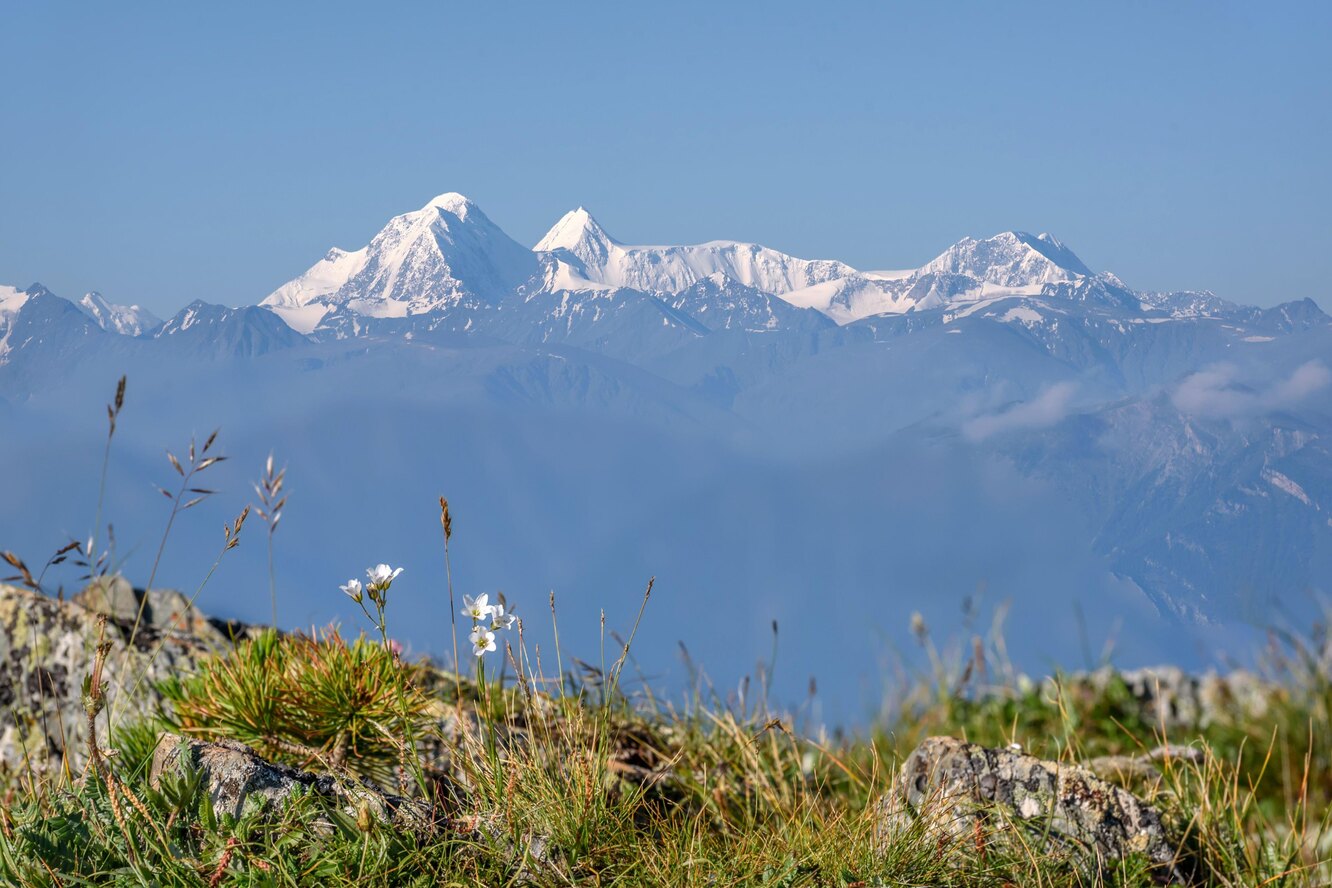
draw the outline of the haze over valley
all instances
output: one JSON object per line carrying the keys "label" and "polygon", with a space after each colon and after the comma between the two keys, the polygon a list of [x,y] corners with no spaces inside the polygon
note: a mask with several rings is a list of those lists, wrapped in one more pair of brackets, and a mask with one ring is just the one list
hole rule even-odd
{"label": "haze over valley", "polygon": [[[1289,293],[1273,308],[1238,305],[1206,291],[1164,292],[1087,267],[1057,236],[1014,231],[962,239],[914,269],[872,270],[728,240],[692,245],[625,245],[583,207],[568,212],[531,248],[515,242],[469,198],[448,192],[390,220],[364,247],[332,250],[269,294],[237,294],[234,306],[191,302],[167,320],[96,294],[53,294],[39,284],[0,287],[0,465],[10,466],[9,515],[43,517],[9,522],[6,547],[32,555],[86,535],[96,507],[105,404],[122,373],[130,380],[108,481],[118,553],[131,577],[147,572],[164,519],[162,450],[219,427],[228,462],[216,469],[217,495],[181,520],[158,583],[191,589],[221,524],[240,510],[268,452],[289,467],[290,504],[276,540],[280,619],[287,626],[323,623],[342,606],[336,587],[361,565],[386,559],[407,568],[394,590],[402,639],[412,650],[444,653],[448,622],[436,498],[447,494],[456,512],[455,579],[466,591],[503,591],[538,636],[546,631],[550,591],[561,601],[561,633],[574,650],[596,650],[603,606],[608,626],[627,629],[649,576],[658,580],[639,653],[645,673],[685,681],[677,640],[724,686],[772,655],[772,620],[780,627],[774,693],[798,701],[813,670],[846,677],[823,703],[854,719],[871,710],[899,652],[911,657],[910,615],[918,610],[941,637],[984,631],[1006,601],[1009,644],[1024,669],[1083,664],[1113,640],[1116,663],[1217,663],[1252,629],[1309,617],[1332,576],[1332,322],[1307,293]],[[268,617],[267,562],[258,540],[231,557],[199,602],[208,613],[257,621]]]}

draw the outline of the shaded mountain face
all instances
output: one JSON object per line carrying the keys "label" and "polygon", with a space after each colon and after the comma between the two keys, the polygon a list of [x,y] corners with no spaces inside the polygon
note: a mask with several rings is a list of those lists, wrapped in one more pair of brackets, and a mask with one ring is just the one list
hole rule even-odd
{"label": "shaded mountain face", "polygon": [[[1044,621],[1103,608],[1104,626],[1129,613],[1145,660],[1158,622],[1164,639],[1191,628],[1300,618],[1332,577],[1332,321],[1308,298],[1264,309],[1233,304],[1210,293],[1138,291],[1110,273],[1092,271],[1053,235],[1013,232],[959,242],[915,270],[861,271],[834,260],[803,260],[754,244],[624,245],[581,208],[564,216],[531,251],[514,242],[469,199],[449,193],[389,222],[364,248],[334,251],[254,306],[189,305],[164,323],[89,295],[79,307],[39,287],[0,289],[0,414],[8,424],[68,442],[122,372],[144,399],[144,432],[125,443],[142,488],[163,436],[220,424],[255,466],[271,448],[306,466],[304,530],[292,532],[307,549],[432,564],[436,542],[415,529],[438,492],[471,507],[476,586],[545,594],[554,583],[586,612],[653,572],[680,594],[678,615],[730,600],[747,621],[742,639],[671,616],[659,630],[740,669],[768,650],[768,617],[791,621],[784,643],[817,659],[821,643],[814,613],[863,613],[855,632],[894,631],[915,608],[946,627],[944,610],[982,584],[1042,629],[1011,628],[1021,643],[1054,644]],[[0,439],[0,460],[29,469],[14,504],[32,514],[73,455]],[[349,569],[307,555],[301,575],[332,589]],[[409,615],[408,625],[429,623],[425,597]],[[333,606],[312,592],[308,607],[318,614]]]}
{"label": "shaded mountain face", "polygon": [[753,333],[776,331],[816,332],[834,326],[833,322],[820,312],[795,306],[776,294],[768,293],[757,287],[743,284],[721,272],[714,272],[689,286],[663,297],[673,308],[700,321],[711,331],[741,331]]}
{"label": "shaded mountain face", "polygon": [[260,355],[274,350],[293,347],[306,341],[304,337],[292,329],[272,312],[254,306],[232,309],[195,300],[154,331],[153,337],[170,350],[180,354],[201,354],[243,357]]}
{"label": "shaded mountain face", "polygon": [[0,365],[32,361],[58,362],[67,359],[101,336],[102,328],[71,303],[56,296],[39,283],[24,289],[0,285]]}

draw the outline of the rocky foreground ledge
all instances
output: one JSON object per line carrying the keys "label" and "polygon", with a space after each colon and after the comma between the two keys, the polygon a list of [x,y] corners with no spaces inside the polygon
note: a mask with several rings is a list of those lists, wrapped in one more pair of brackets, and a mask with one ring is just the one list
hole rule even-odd
{"label": "rocky foreground ledge", "polygon": [[[97,646],[102,639],[110,645],[102,675],[108,686],[108,705],[118,720],[152,714],[165,703],[157,688],[159,682],[192,670],[202,657],[222,651],[250,633],[250,628],[204,617],[178,592],[168,590],[136,591],[121,577],[105,577],[65,601],[15,586],[0,585],[0,767],[13,773],[32,769],[41,774],[67,760],[72,769],[80,769],[86,755],[87,727],[81,697],[83,680],[92,673]],[[143,603],[138,631],[133,629]]]}
{"label": "rocky foreground ledge", "polygon": [[[118,720],[167,712],[169,705],[157,683],[193,671],[204,657],[227,650],[256,630],[203,617],[178,592],[135,590],[121,578],[104,578],[65,602],[13,586],[0,586],[0,766],[12,773],[42,773],[65,764],[77,773],[86,757],[87,725],[80,698],[83,679],[92,672],[99,643],[109,646],[103,676],[109,685],[109,704]],[[1196,751],[1166,747],[1136,758],[1115,757],[1078,763],[1042,760],[1017,748],[986,748],[951,737],[928,737],[906,757],[885,795],[872,809],[877,831],[885,840],[904,832],[982,846],[1015,841],[1098,868],[1131,854],[1149,860],[1165,883],[1187,882],[1178,865],[1180,855],[1156,809],[1124,787],[1145,773],[1152,775],[1160,757],[1187,758]],[[185,777],[201,778],[216,811],[237,816],[257,812],[279,812],[296,797],[315,795],[354,819],[367,817],[420,836],[458,827],[444,813],[342,772],[311,773],[266,760],[242,743],[212,742],[165,733],[160,737],[149,775],[150,784]],[[1049,692],[1097,694],[1117,680],[1140,706],[1143,719],[1168,731],[1200,728],[1218,720],[1259,714],[1281,690],[1246,672],[1193,676],[1167,668],[1121,673],[1105,670],[1063,677]],[[650,774],[654,786],[668,787],[673,777],[668,764]],[[525,857],[547,846],[546,838],[532,836]],[[484,733],[485,727],[463,719],[454,728]]]}
{"label": "rocky foreground ledge", "polygon": [[[1141,799],[1079,767],[1040,759],[1012,749],[990,749],[949,737],[927,738],[904,762],[889,792],[874,806],[878,833],[885,843],[914,833],[943,845],[948,840],[962,840],[962,846],[1008,844],[1042,849],[1045,854],[1067,856],[1090,872],[1102,870],[1132,854],[1146,856],[1166,884],[1187,884],[1179,864],[1182,855],[1166,834],[1160,813]],[[333,774],[314,774],[264,760],[246,745],[229,741],[205,742],[167,733],[160,736],[148,779],[155,788],[169,780],[199,777],[216,813],[234,816],[275,814],[304,798],[315,796],[352,819],[373,819],[429,840],[445,830],[470,833],[481,842],[496,843],[505,832],[482,819],[456,820],[420,801],[392,794],[368,782]],[[518,853],[530,862],[558,866],[544,851],[550,843],[545,837],[529,837]],[[311,828],[321,832],[332,827],[321,819]]]}

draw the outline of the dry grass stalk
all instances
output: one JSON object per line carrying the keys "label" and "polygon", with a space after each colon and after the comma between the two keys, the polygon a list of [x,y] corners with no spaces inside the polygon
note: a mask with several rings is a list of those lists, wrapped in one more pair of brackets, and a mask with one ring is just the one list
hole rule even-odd
{"label": "dry grass stalk", "polygon": [[275,628],[279,625],[274,560],[274,535],[282,516],[287,499],[284,489],[286,466],[275,472],[274,455],[270,453],[266,460],[264,476],[253,486],[260,501],[255,510],[257,515],[266,523],[268,531],[267,536],[268,567],[272,608],[272,624]]}

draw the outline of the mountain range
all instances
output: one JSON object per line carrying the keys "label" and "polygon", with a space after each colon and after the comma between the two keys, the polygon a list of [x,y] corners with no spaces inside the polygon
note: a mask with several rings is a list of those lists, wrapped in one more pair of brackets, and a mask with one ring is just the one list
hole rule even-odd
{"label": "mountain range", "polygon": [[[958,242],[914,270],[859,270],[839,261],[801,259],[757,244],[624,245],[581,207],[563,216],[531,250],[513,240],[471,200],[451,192],[392,220],[361,249],[335,249],[269,295],[230,308],[194,301],[163,323],[140,307],[114,305],[95,292],[71,303],[40,287],[0,287],[0,417],[13,429],[28,421],[71,436],[79,415],[120,372],[153,393],[148,428],[164,434],[173,422],[208,423],[208,408],[256,446],[303,450],[312,466],[347,479],[359,471],[403,491],[423,434],[457,447],[455,473],[500,488],[479,512],[493,539],[482,546],[477,582],[538,584],[563,576],[586,596],[655,555],[664,574],[707,553],[708,564],[679,568],[699,597],[744,585],[754,608],[794,613],[830,602],[874,609],[988,583],[997,594],[1046,602],[1115,597],[1172,625],[1265,624],[1310,613],[1332,577],[1332,320],[1304,293],[1267,309],[1233,304],[1209,292],[1134,289],[1110,272],[1094,272],[1054,235],[1012,231]],[[332,446],[308,433],[360,408],[376,414],[378,426]],[[312,536],[337,537],[335,495],[323,479],[310,483]],[[0,460],[25,459],[34,480],[59,474],[34,447],[6,434]],[[593,531],[551,530],[570,507]],[[515,560],[511,543],[521,527],[524,553]],[[803,508],[784,530],[780,511]]]}

